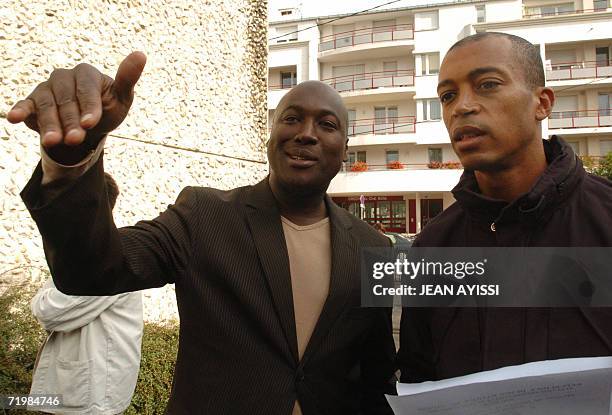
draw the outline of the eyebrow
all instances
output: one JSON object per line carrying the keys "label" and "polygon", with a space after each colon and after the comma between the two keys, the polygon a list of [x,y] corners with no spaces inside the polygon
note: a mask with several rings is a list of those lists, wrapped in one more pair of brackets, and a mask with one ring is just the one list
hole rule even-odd
{"label": "eyebrow", "polygon": [[[318,111],[318,116],[323,116],[330,115],[335,117],[338,121],[339,122],[341,122],[341,118],[337,113],[330,109],[327,109],[323,108]],[[299,112],[304,112],[305,110],[304,108],[298,105],[290,105],[283,109],[280,114],[284,114],[285,112],[289,110],[293,110]]]}
{"label": "eyebrow", "polygon": [[[468,79],[472,80],[477,77],[486,73],[496,73],[500,75],[505,75],[508,73],[503,70],[496,67],[491,66],[487,67],[482,67],[474,69],[468,73]],[[445,79],[438,83],[437,90],[443,87],[455,82],[449,79]]]}

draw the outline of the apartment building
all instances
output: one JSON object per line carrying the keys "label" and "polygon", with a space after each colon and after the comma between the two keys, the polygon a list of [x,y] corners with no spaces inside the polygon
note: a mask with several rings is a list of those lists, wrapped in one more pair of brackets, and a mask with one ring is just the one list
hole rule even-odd
{"label": "apartment building", "polygon": [[440,63],[450,46],[461,38],[478,32],[493,31],[516,34],[539,46],[545,66],[548,86],[555,90],[557,97],[554,113],[543,125],[543,135],[563,135],[587,164],[612,151],[612,8],[609,0],[491,0],[441,3],[435,5],[397,8],[354,15],[304,16],[299,6],[270,11],[268,111],[270,120],[280,99],[290,87],[302,81],[316,79],[327,83],[339,91],[349,110],[349,158],[342,171],[331,183],[329,192],[337,203],[371,223],[380,222],[390,231],[415,234],[432,218],[454,202],[451,191],[462,172],[441,119],[441,110],[436,91]]}

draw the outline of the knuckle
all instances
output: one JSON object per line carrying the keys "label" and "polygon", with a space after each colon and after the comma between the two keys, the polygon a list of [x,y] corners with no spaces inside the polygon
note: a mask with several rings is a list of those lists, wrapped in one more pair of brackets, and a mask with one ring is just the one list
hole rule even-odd
{"label": "knuckle", "polygon": [[80,71],[86,69],[90,67],[91,66],[85,63],[78,63],[74,68],[75,70]]}
{"label": "knuckle", "polygon": [[68,95],[63,95],[59,96],[56,96],[56,103],[58,107],[62,107],[70,105],[76,102],[73,97],[72,97]]}
{"label": "knuckle", "polygon": [[46,111],[52,109],[56,107],[55,102],[54,102],[48,98],[43,98],[41,97],[35,101],[35,105],[37,110],[40,111]]}
{"label": "knuckle", "polygon": [[50,79],[50,80],[65,76],[65,75],[70,71],[64,68],[56,68],[51,72]]}
{"label": "knuckle", "polygon": [[79,99],[81,102],[90,103],[94,101],[95,99],[94,95],[96,91],[94,86],[88,83],[79,82],[76,86],[76,94],[80,97]]}

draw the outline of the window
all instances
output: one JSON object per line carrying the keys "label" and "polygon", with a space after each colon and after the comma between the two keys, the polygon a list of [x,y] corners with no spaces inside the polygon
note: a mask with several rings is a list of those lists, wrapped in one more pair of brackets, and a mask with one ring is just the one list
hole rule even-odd
{"label": "window", "polygon": [[[388,62],[383,62],[383,70],[385,73],[385,75],[392,75],[392,76],[397,74],[397,61],[390,61]],[[391,72],[390,74],[386,72]]]}
{"label": "window", "polygon": [[349,109],[347,110],[348,114],[348,128],[347,135],[351,136],[355,134],[355,130],[356,110],[354,109]]}
{"label": "window", "polygon": [[415,14],[415,31],[433,30],[438,29],[438,12],[436,9],[435,11],[425,12],[420,12]]}
{"label": "window", "polygon": [[428,157],[429,163],[435,162],[440,163],[442,163],[442,148],[428,148]]}
{"label": "window", "polygon": [[394,107],[375,107],[374,111],[375,113],[375,125],[381,125],[395,123],[397,122],[398,114],[398,109],[395,105]]}
{"label": "window", "polygon": [[355,79],[362,79],[365,71],[365,64],[359,64],[357,65],[335,66],[332,67],[332,75],[335,79],[341,77],[346,79],[342,79],[339,81],[350,79],[355,75]]}
{"label": "window", "polygon": [[294,41],[297,40],[297,26],[287,26],[283,27],[277,27],[276,30],[277,35],[278,39],[277,38],[277,43],[282,43],[290,41]]}
{"label": "window", "polygon": [[398,108],[396,107],[388,107],[387,110],[387,122],[390,123],[397,123],[398,115]]}
{"label": "window", "polygon": [[550,117],[552,119],[571,118],[577,116],[578,112],[578,95],[573,95],[571,96],[560,96],[556,97],[554,106],[555,110]]}
{"label": "window", "polygon": [[423,120],[441,120],[441,112],[440,103],[438,99],[427,99],[422,101]]}
{"label": "window", "polygon": [[355,152],[348,152],[348,161],[349,165],[353,165],[356,161],[364,162],[368,161],[366,159],[366,152],[364,151],[359,151]]}
{"label": "window", "polygon": [[543,6],[528,7],[526,10],[526,15],[531,17],[560,15],[565,14],[572,13],[575,11],[574,7],[574,3],[561,3],[563,4],[541,5]]}
{"label": "window", "polygon": [[293,14],[293,10],[291,9],[279,9],[281,16],[288,16]]}
{"label": "window", "polygon": [[600,67],[604,66],[608,66],[610,64],[609,49],[608,47],[599,47],[597,48],[596,49],[596,66]]}
{"label": "window", "polygon": [[289,71],[291,72],[282,72],[280,73],[281,77],[281,86],[283,89],[287,88],[291,88],[297,84],[296,75],[297,74],[293,71]]}
{"label": "window", "polygon": [[552,70],[562,70],[569,69],[575,64],[576,60],[576,51],[573,49],[569,50],[562,50],[550,51],[547,55],[551,62]]}
{"label": "window", "polygon": [[332,30],[334,35],[335,47],[338,48],[348,46],[352,46],[353,44],[354,27],[353,23],[348,25],[336,25],[332,27]]}
{"label": "window", "polygon": [[375,33],[380,32],[391,31],[394,27],[396,24],[396,20],[394,19],[391,19],[387,20],[382,20],[374,21],[373,24],[373,32]]}
{"label": "window", "polygon": [[421,70],[420,75],[429,75],[438,74],[439,70],[439,54],[437,51],[436,53],[422,54],[421,57]]}
{"label": "window", "polygon": [[476,7],[477,23],[484,23],[486,20],[486,12],[485,5],[477,5]]}
{"label": "window", "polygon": [[594,10],[597,11],[605,11],[607,8],[608,4],[608,0],[594,0],[593,5],[594,3]]}
{"label": "window", "polygon": [[600,140],[600,153],[602,156],[606,156],[608,153],[612,152],[612,140]]}
{"label": "window", "polygon": [[399,161],[399,151],[397,150],[387,150],[386,153],[386,163],[388,164],[392,162]]}
{"label": "window", "polygon": [[[357,89],[362,89],[368,87],[371,83],[368,81],[364,81],[365,64],[359,64],[357,65],[335,66],[332,67],[332,86],[339,92],[347,91]],[[356,81],[363,81],[361,82],[354,82]]]}
{"label": "window", "polygon": [[598,97],[599,116],[608,116],[612,115],[612,94],[608,93],[603,93],[605,94],[599,94]]}

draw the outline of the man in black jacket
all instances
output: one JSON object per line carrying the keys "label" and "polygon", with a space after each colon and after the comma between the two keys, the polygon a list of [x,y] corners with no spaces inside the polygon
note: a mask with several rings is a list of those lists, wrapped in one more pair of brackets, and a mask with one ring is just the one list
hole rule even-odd
{"label": "man in black jacket", "polygon": [[190,186],[181,192],[175,204],[157,218],[122,229],[116,229],[103,187],[103,137],[123,121],[132,103],[133,89],[145,65],[145,56],[134,52],[121,63],[115,81],[86,64],[71,70],[57,70],[24,101],[18,102],[8,115],[10,122],[23,122],[40,133],[44,159],[21,194],[43,237],[46,255],[56,286],[70,295],[108,295],[175,283],[180,322],[180,341],[171,395],[166,414],[259,414],[263,415],[370,414],[391,413],[383,395],[396,368],[390,310],[360,308],[359,253],[362,246],[389,246],[386,238],[330,201],[325,191],[346,156],[348,115],[338,92],[318,81],[301,83],[286,94],[277,108],[268,147],[270,175],[260,183],[228,191]]}
{"label": "man in black jacket", "polygon": [[[443,109],[443,117],[454,149],[465,169],[460,181],[453,191],[456,202],[427,225],[416,240],[414,246],[439,247],[612,247],[612,183],[587,173],[569,145],[557,137],[542,141],[541,122],[550,115],[554,102],[554,92],[546,87],[539,49],[522,38],[502,33],[483,33],[468,37],[456,43],[445,57],[440,69],[438,93]],[[402,382],[436,380],[533,361],[550,359],[612,355],[612,308],[404,308],[402,316],[399,358]]]}

